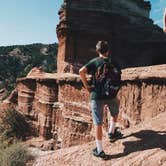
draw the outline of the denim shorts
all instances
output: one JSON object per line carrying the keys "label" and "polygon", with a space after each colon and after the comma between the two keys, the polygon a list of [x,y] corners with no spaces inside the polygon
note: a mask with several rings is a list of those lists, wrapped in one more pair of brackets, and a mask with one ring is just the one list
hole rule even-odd
{"label": "denim shorts", "polygon": [[103,110],[105,105],[107,105],[109,109],[111,116],[113,116],[113,117],[117,115],[118,115],[119,111],[119,100],[115,98],[116,99],[108,100],[91,100],[90,103],[92,114],[93,122],[95,125],[99,125],[102,124],[103,120]]}

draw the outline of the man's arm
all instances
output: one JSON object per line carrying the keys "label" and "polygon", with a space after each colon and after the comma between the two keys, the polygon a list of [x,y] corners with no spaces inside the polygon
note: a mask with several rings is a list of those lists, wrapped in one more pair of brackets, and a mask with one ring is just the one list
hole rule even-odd
{"label": "man's arm", "polygon": [[86,76],[87,72],[87,68],[84,66],[79,70],[79,74],[83,83],[84,87],[90,92],[91,88],[88,84],[88,82]]}

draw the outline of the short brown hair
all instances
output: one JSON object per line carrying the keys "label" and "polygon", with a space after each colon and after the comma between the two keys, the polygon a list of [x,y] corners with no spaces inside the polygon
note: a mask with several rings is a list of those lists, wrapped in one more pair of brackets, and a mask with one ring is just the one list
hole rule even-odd
{"label": "short brown hair", "polygon": [[110,47],[107,41],[98,41],[96,45],[96,51],[102,54],[103,54],[109,51],[110,49]]}

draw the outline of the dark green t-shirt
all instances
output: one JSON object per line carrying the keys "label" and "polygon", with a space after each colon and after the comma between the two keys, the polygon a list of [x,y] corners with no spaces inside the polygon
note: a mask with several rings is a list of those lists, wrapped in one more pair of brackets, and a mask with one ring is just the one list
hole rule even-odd
{"label": "dark green t-shirt", "polygon": [[[91,74],[92,76],[92,81],[93,81],[95,73],[96,73],[98,67],[103,64],[103,59],[104,61],[108,61],[110,60],[109,56],[108,58],[104,58],[98,57],[96,58],[95,58],[89,61],[85,66],[87,69],[88,74]],[[100,99],[99,95],[100,97],[100,93],[99,89],[96,89],[98,88],[94,86],[92,89],[92,90],[90,94],[90,100],[97,100],[97,99],[99,100]]]}

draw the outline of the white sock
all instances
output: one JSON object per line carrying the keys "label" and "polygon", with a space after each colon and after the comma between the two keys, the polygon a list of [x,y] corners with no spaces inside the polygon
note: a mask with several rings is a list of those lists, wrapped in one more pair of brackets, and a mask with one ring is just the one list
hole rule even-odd
{"label": "white sock", "polygon": [[113,121],[111,121],[110,124],[109,133],[114,133],[115,129],[115,127],[116,123]]}
{"label": "white sock", "polygon": [[102,145],[102,140],[96,140],[97,152],[99,153],[103,150]]}

